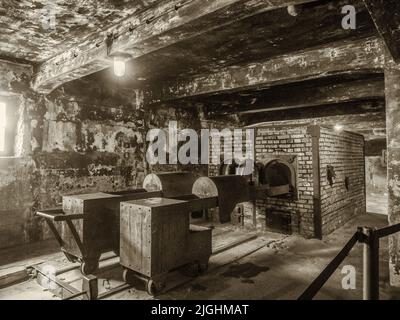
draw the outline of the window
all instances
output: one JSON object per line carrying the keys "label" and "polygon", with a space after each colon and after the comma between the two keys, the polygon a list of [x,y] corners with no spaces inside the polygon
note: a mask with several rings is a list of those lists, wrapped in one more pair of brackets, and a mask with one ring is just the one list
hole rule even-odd
{"label": "window", "polygon": [[17,107],[18,99],[11,97],[0,97],[0,157],[9,157],[14,156],[15,143],[16,139],[17,125],[18,114],[16,113]]}
{"label": "window", "polygon": [[5,140],[6,134],[6,104],[0,102],[0,153],[4,153],[6,150],[5,144],[6,138]]}

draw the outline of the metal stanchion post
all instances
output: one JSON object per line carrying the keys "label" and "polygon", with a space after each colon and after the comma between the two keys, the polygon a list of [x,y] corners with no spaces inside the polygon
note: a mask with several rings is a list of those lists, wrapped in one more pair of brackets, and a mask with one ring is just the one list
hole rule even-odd
{"label": "metal stanchion post", "polygon": [[363,232],[365,237],[364,241],[363,264],[363,300],[379,300],[379,239],[372,228],[363,228]]}

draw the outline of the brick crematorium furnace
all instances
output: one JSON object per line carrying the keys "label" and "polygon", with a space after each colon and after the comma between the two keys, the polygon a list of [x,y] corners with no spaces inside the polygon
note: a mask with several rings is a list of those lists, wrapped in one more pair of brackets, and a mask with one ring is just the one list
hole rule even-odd
{"label": "brick crematorium furnace", "polygon": [[[341,226],[354,217],[366,211],[364,148],[364,136],[350,132],[336,132],[333,128],[314,125],[302,125],[290,123],[283,123],[278,126],[274,125],[256,128],[255,139],[255,166],[256,184],[261,186],[275,187],[282,191],[275,195],[268,192],[259,193],[256,202],[256,219],[253,219],[253,212],[251,203],[244,205],[244,225],[253,226],[264,229],[287,233],[298,233],[306,237],[322,238]],[[220,166],[210,165],[209,170],[210,175],[219,175],[221,171]]]}

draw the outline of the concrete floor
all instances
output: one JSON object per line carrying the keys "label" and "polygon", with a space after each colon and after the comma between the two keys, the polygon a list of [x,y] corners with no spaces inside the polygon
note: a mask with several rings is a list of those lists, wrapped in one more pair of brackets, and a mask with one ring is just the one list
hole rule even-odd
{"label": "concrete floor", "polygon": [[[229,263],[223,263],[222,254],[213,257],[212,266],[208,273],[174,289],[156,298],[159,299],[266,299],[296,299],[341,249],[356,230],[357,226],[367,226],[382,227],[387,224],[385,215],[367,214],[354,219],[322,241],[305,239],[298,236],[287,236],[269,233],[263,233],[255,240],[244,243],[224,253],[225,260],[231,254]],[[322,289],[315,299],[362,299],[362,245],[358,244],[340,267]],[[31,280],[0,290],[0,299],[58,299],[49,292],[44,290]],[[382,238],[380,254],[380,289],[381,299],[400,299],[400,289],[392,288],[388,285],[388,261],[387,240]],[[343,276],[341,270],[344,265],[353,265],[356,270],[356,290],[344,290],[341,285]],[[128,290],[112,297],[112,299],[126,299],[149,298],[135,290]],[[251,248],[255,245],[257,240],[259,250],[252,252]]]}
{"label": "concrete floor", "polygon": [[[386,216],[372,214],[366,214],[358,217],[330,235],[324,241],[314,240],[307,240],[297,236],[285,238],[235,263],[210,273],[190,284],[180,288],[164,296],[163,298],[176,299],[296,299],[335,256],[356,231],[357,226],[367,226],[382,227],[387,225]],[[321,290],[315,299],[338,299],[345,300],[362,299],[362,253],[363,249],[361,244],[357,244],[347,258]],[[388,284],[388,257],[387,240],[382,238],[380,254],[380,294],[382,300],[391,299],[400,299],[400,289],[391,288]],[[344,265],[353,265],[356,270],[356,290],[342,290],[342,276],[341,271]]]}
{"label": "concrete floor", "polygon": [[367,192],[366,203],[367,211],[371,213],[382,214],[387,216],[388,208],[388,194],[386,193],[377,193],[369,192],[368,194]]}

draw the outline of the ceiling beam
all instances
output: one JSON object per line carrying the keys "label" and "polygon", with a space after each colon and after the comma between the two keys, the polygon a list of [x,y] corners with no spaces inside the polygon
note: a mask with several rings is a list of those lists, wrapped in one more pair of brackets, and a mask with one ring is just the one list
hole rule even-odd
{"label": "ceiling beam", "polygon": [[360,101],[355,101],[344,103],[313,107],[312,108],[294,109],[282,111],[273,111],[256,114],[251,114],[241,115],[241,119],[245,125],[253,125],[266,122],[273,122],[289,120],[295,120],[301,122],[316,122],[321,125],[326,124],[333,125],[337,123],[352,125],[354,130],[371,130],[375,128],[385,128],[385,99],[376,99],[378,100]]}
{"label": "ceiling beam", "polygon": [[396,62],[400,62],[400,31],[399,27],[400,23],[400,0],[363,0],[372,18],[377,29],[388,49],[393,58]]}
{"label": "ceiling beam", "polygon": [[162,1],[138,14],[128,18],[113,27],[103,30],[97,34],[93,34],[75,47],[52,58],[40,65],[37,70],[32,86],[35,91],[42,93],[49,93],[57,87],[66,82],[103,70],[111,65],[107,52],[106,37],[112,35],[110,39],[113,39],[111,53],[120,51],[130,54],[134,59],[151,52],[225,25],[261,12],[287,6],[317,1],[315,0],[187,0]]}
{"label": "ceiling beam", "polygon": [[245,89],[263,89],[275,85],[279,85],[288,83],[315,79],[337,74],[349,74],[363,72],[382,72],[385,60],[385,54],[382,43],[379,38],[373,37],[350,42],[344,41],[328,44],[322,47],[292,53],[272,58],[265,61],[253,63],[247,65],[228,67],[211,74],[198,76],[193,78],[162,84],[158,89],[153,91],[148,98],[149,104],[157,104],[162,102],[196,96],[232,92]]}
{"label": "ceiling beam", "polygon": [[318,86],[316,84],[310,85],[302,85],[274,88],[259,93],[255,92],[249,92],[249,95],[232,101],[223,102],[223,106],[216,104],[210,107],[210,104],[206,104],[210,113],[222,115],[227,114],[246,114],[284,110],[309,107],[349,102],[352,101],[385,98],[384,80],[380,77],[375,77],[370,79],[356,80],[339,83],[326,84]]}
{"label": "ceiling beam", "polygon": [[[338,124],[343,125],[343,130],[357,132],[361,134],[371,136],[382,137],[385,133],[386,129],[385,125],[385,121],[382,117],[380,113],[371,113],[367,114],[351,115],[344,116],[335,116],[320,118],[317,117],[312,119],[293,121],[295,120],[286,120],[270,122],[264,122],[254,123],[253,126],[261,126],[267,124],[279,125],[289,121],[292,123],[308,123],[308,124],[312,123],[317,124],[323,126],[334,126]],[[371,121],[371,118],[378,118],[377,120]],[[380,134],[375,134],[378,130]]]}

